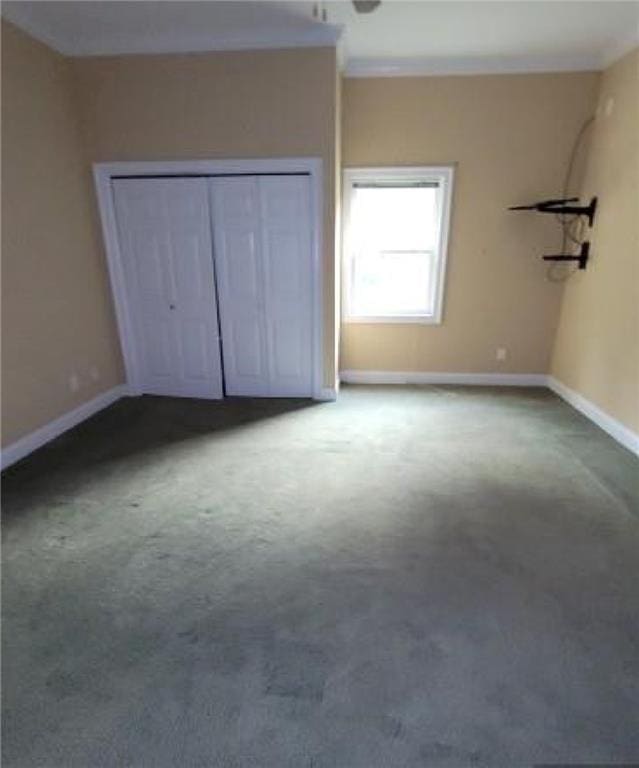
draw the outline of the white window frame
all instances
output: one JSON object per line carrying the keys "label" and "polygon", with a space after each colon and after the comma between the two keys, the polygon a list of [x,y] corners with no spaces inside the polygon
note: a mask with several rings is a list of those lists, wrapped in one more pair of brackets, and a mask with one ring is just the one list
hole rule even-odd
{"label": "white window frame", "polygon": [[[348,168],[343,171],[343,192],[342,289],[342,321],[346,323],[400,323],[441,324],[443,316],[443,309],[452,200],[455,167],[452,165],[420,167],[382,167]],[[401,314],[377,316],[370,315],[357,315],[352,312],[351,284],[350,210],[353,190],[355,183],[368,182],[423,182],[436,181],[441,189],[441,224],[437,240],[437,257],[434,271],[435,289],[433,312],[429,314]]]}

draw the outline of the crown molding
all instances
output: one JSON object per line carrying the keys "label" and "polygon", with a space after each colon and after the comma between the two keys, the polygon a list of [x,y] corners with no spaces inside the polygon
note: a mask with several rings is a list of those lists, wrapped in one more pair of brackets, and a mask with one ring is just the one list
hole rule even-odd
{"label": "crown molding", "polygon": [[77,49],[71,52],[62,51],[65,55],[81,58],[104,56],[149,55],[173,55],[272,50],[336,47],[337,41],[333,35],[323,35],[314,34],[294,37],[275,35],[269,38],[246,38],[208,43],[186,42],[178,46],[160,46],[150,45],[121,46],[121,48],[111,47],[107,50],[99,50],[93,46],[89,49]]}
{"label": "crown molding", "polygon": [[337,48],[338,66],[344,77],[385,77],[514,74],[603,70],[639,45],[639,25],[630,27],[623,40],[616,40],[605,48],[582,54],[537,56],[431,57],[381,57],[361,58],[349,56],[344,25],[337,24],[318,24],[313,28],[285,33],[275,29],[267,30],[252,36],[218,39],[213,39],[203,31],[185,37],[178,42],[161,37],[135,42],[124,40],[112,45],[106,45],[98,38],[81,43],[76,39],[63,39],[61,35],[54,33],[29,11],[29,3],[9,2],[2,5],[0,15],[32,37],[63,55],[76,57],[178,54],[318,47],[333,47]]}
{"label": "crown molding", "polygon": [[57,39],[47,30],[36,24],[25,14],[21,12],[17,2],[10,5],[4,4],[0,5],[0,18],[12,24],[24,33],[56,52],[65,56],[65,52]]}
{"label": "crown molding", "polygon": [[117,44],[105,46],[100,40],[93,40],[81,44],[77,41],[64,40],[31,17],[27,7],[21,7],[19,3],[13,2],[2,6],[1,16],[35,39],[65,56],[76,57],[180,54],[321,47],[337,47],[343,31],[340,25],[322,24],[302,32],[283,34],[279,31],[266,31],[260,35],[241,37],[226,37],[222,39],[213,39],[204,33],[185,37],[177,43],[173,40],[166,40],[162,38],[145,40],[134,44],[125,40]]}
{"label": "crown molding", "polygon": [[351,59],[345,67],[344,76],[352,78],[375,77],[388,77],[466,75],[515,74],[543,73],[598,70],[602,68],[601,60],[594,53],[570,57],[561,56],[551,57],[536,57],[426,58],[421,57],[388,59]]}
{"label": "crown molding", "polygon": [[615,63],[620,59],[633,50],[639,47],[639,26],[635,29],[630,31],[626,38],[611,45],[605,49],[601,57],[601,68],[603,69],[608,67]]}

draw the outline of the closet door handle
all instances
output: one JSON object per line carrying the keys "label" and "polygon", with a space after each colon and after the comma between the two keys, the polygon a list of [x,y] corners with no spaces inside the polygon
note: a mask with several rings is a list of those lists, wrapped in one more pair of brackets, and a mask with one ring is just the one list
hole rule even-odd
{"label": "closet door handle", "polygon": [[169,309],[171,310],[175,310],[175,305],[171,303],[170,305],[169,303]]}

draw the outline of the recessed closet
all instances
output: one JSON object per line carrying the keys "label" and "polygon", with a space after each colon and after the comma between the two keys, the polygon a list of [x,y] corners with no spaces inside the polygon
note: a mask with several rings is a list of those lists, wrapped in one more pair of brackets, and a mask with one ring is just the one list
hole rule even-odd
{"label": "recessed closet", "polygon": [[113,200],[126,309],[139,391],[152,394],[209,398],[227,395],[312,397],[313,393],[313,264],[310,177],[305,174],[178,177],[113,178]]}

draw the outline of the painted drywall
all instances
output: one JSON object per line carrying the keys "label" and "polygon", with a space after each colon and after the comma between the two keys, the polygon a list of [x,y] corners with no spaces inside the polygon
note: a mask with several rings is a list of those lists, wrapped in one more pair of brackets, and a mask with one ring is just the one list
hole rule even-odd
{"label": "painted drywall", "polygon": [[639,430],[639,48],[606,70],[602,77],[595,120],[591,128],[588,159],[581,192],[584,201],[598,195],[598,209],[594,226],[590,234],[592,258],[585,271],[574,274],[566,284],[562,302],[551,371],[560,382],[592,402],[635,432]]}
{"label": "painted drywall", "polygon": [[[3,20],[2,27],[2,445],[7,445],[122,382],[122,368],[100,238],[94,216],[90,172],[84,161],[73,102],[70,63]],[[79,390],[70,391],[69,377],[78,376]]]}
{"label": "painted drywall", "polygon": [[[558,250],[561,233],[555,221],[538,215],[507,212],[508,205],[555,196],[561,189],[574,137],[594,107],[598,77],[597,73],[566,73],[558,74],[382,78],[350,78],[344,79],[342,151],[344,167],[446,164],[455,163],[456,173],[443,319],[442,325],[342,323],[340,368],[344,370],[547,373],[563,285],[549,281],[540,255]],[[497,347],[505,347],[509,354],[503,363],[496,360]]]}
{"label": "painted drywall", "polygon": [[[335,300],[334,307],[334,366],[338,379],[339,373],[340,340],[341,334],[341,269],[342,191],[341,177],[342,163],[342,89],[343,79],[339,68],[336,72],[336,94],[335,127],[335,174],[334,207],[335,239],[334,264],[333,268]],[[337,387],[340,381],[336,381]]]}
{"label": "painted drywall", "polygon": [[324,350],[325,386],[333,386],[335,381],[335,195],[337,68],[335,48],[310,48],[293,50],[225,52],[206,54],[79,58],[73,61],[76,95],[90,161],[318,156],[324,160],[325,196],[323,240],[324,274]]}

